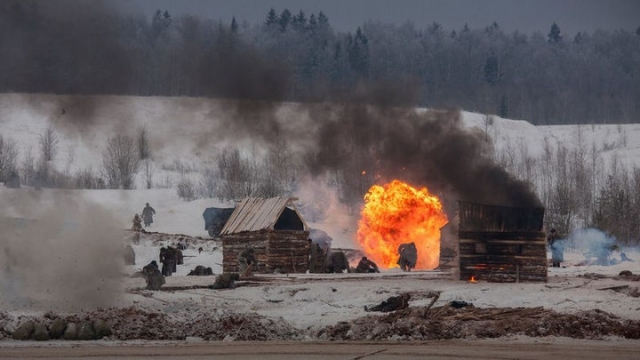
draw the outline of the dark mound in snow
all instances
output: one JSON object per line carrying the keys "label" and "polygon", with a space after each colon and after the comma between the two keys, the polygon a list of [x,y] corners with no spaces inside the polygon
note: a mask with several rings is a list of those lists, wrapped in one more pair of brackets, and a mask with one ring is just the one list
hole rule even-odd
{"label": "dark mound in snow", "polygon": [[471,338],[496,338],[505,336],[524,335],[533,337],[556,336],[585,339],[597,339],[607,336],[615,336],[633,339],[640,339],[640,321],[626,320],[622,321],[613,315],[597,309],[573,314],[560,314],[540,307],[532,308],[481,308],[467,307],[458,309],[448,306],[429,309],[422,307],[410,308],[381,316],[372,315],[347,322],[343,322],[320,329],[314,336],[321,340],[408,340],[412,341],[423,340]]}
{"label": "dark mound in snow", "polygon": [[482,308],[468,307],[456,309],[450,306],[430,308],[414,307],[382,315],[372,315],[322,328],[310,334],[295,328],[282,319],[271,319],[255,314],[242,314],[222,312],[198,312],[186,315],[147,311],[133,307],[117,309],[100,309],[90,313],[62,316],[51,313],[38,317],[21,316],[13,319],[5,313],[0,312],[0,339],[11,338],[10,324],[16,324],[31,320],[49,326],[58,318],[67,322],[82,323],[90,319],[102,319],[110,326],[112,333],[104,339],[111,340],[182,340],[188,337],[197,337],[207,340],[269,341],[310,339],[347,341],[394,340],[419,341],[440,339],[491,338],[519,335],[534,337],[556,336],[583,339],[599,339],[611,336],[632,339],[640,339],[640,320],[622,320],[611,314],[596,309],[575,314],[561,314],[541,308]]}

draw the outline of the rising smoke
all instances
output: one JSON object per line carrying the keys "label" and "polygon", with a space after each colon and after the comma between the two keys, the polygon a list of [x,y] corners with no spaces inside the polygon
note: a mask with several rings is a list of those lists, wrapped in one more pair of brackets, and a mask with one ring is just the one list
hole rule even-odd
{"label": "rising smoke", "polygon": [[121,276],[124,263],[122,239],[123,235],[109,212],[97,205],[80,200],[77,192],[68,192],[43,190],[39,191],[21,190],[23,191],[0,193],[0,202],[4,205],[0,210],[0,302],[2,308],[23,308],[68,311],[113,306],[123,293],[121,286]]}
{"label": "rising smoke", "polygon": [[[492,160],[491,147],[484,134],[466,128],[462,125],[459,111],[416,110],[415,105],[421,91],[419,84],[414,79],[372,79],[360,82],[354,91],[317,91],[321,96],[308,103],[294,105],[299,113],[308,115],[308,121],[301,120],[297,115],[282,117],[283,102],[289,98],[292,78],[283,60],[274,55],[267,56],[261,51],[241,42],[233,33],[221,29],[214,37],[214,45],[225,50],[216,52],[199,51],[203,57],[193,58],[200,86],[207,89],[210,96],[219,99],[209,114],[216,126],[202,131],[202,143],[207,142],[209,130],[229,140],[247,140],[268,148],[277,146],[284,138],[296,150],[297,161],[306,165],[308,174],[320,176],[330,173],[347,185],[351,193],[342,200],[358,203],[370,186],[397,178],[419,186],[427,186],[434,193],[455,199],[482,203],[526,207],[538,207],[542,204],[527,184],[516,179]],[[42,27],[60,29],[54,34],[48,34],[40,28],[24,28],[22,13],[3,12],[15,27],[5,39],[22,40],[11,54],[15,57],[29,57],[35,50],[31,46],[43,46],[50,50],[52,62],[43,67],[34,67],[24,75],[31,81],[42,82],[42,92],[86,94],[82,96],[63,96],[47,116],[60,128],[79,131],[96,126],[95,114],[107,110],[111,103],[91,94],[128,93],[128,81],[137,75],[134,58],[130,60],[110,32],[118,31],[108,24],[113,15],[106,2],[72,1],[31,1],[45,14]],[[81,86],[77,89],[64,89],[63,76],[87,77],[87,82],[72,82]],[[31,63],[20,70],[28,69]]]}

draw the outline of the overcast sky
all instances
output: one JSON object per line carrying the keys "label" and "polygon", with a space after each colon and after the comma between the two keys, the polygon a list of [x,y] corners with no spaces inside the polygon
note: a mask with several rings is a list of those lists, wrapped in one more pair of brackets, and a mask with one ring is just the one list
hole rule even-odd
{"label": "overcast sky", "polygon": [[640,0],[115,0],[121,3],[121,8],[128,12],[142,12],[150,16],[157,9],[168,10],[171,15],[192,14],[207,18],[229,22],[234,15],[239,22],[245,20],[251,24],[262,22],[272,6],[279,14],[286,8],[295,13],[302,9],[307,15],[323,11],[329,18],[331,25],[336,29],[342,31],[353,31],[367,20],[379,20],[385,23],[401,24],[407,21],[413,22],[417,28],[422,29],[434,22],[442,24],[446,30],[459,29],[466,23],[472,28],[484,27],[496,21],[507,33],[516,30],[527,33],[539,31],[546,35],[553,21],[559,25],[563,34],[571,36],[580,31],[592,32],[597,29],[613,30],[618,29],[636,30],[640,25]]}

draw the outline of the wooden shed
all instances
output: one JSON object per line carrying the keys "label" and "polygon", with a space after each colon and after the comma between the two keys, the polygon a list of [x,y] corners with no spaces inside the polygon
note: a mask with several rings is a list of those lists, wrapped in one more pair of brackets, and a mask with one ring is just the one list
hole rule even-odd
{"label": "wooden shed", "polygon": [[237,206],[220,232],[223,246],[223,272],[238,272],[238,255],[248,246],[253,247],[257,260],[257,266],[253,271],[257,273],[271,273],[278,271],[285,273],[303,273],[308,270],[309,262],[309,231],[305,221],[294,205],[295,198],[276,197],[267,199],[261,198],[246,198]]}
{"label": "wooden shed", "polygon": [[459,202],[459,252],[460,280],[470,280],[473,276],[477,279],[495,282],[547,282],[546,238],[543,229],[544,208],[526,208],[486,205],[464,202]]}

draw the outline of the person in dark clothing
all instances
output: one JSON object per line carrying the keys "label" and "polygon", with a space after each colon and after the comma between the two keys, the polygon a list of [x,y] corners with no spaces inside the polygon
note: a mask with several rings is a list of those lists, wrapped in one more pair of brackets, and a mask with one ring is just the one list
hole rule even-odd
{"label": "person in dark clothing", "polygon": [[253,275],[252,271],[256,266],[256,259],[254,250],[251,246],[247,246],[238,256],[239,273],[241,277],[249,277]]}
{"label": "person in dark clothing", "polygon": [[150,207],[149,203],[146,203],[146,205],[142,212],[142,217],[144,222],[144,226],[146,227],[151,225],[152,222],[153,224],[153,216],[156,212],[155,211],[152,207]]}
{"label": "person in dark clothing", "polygon": [[386,300],[375,306],[369,308],[369,307],[365,306],[365,311],[369,312],[374,311],[385,312],[389,312],[404,309],[408,307],[408,302],[410,298],[409,294],[406,293],[399,296],[390,297]]}
{"label": "person in dark clothing", "polygon": [[416,266],[417,260],[417,249],[414,242],[409,243],[401,244],[398,249],[399,258],[397,262],[400,266],[403,271],[411,271]]}
{"label": "person in dark clothing", "polygon": [[187,276],[204,276],[213,275],[213,271],[211,267],[206,267],[201,265],[197,265],[194,270],[190,271]]}
{"label": "person in dark clothing", "polygon": [[162,263],[162,267],[161,271],[164,276],[171,276],[171,274],[176,272],[177,262],[178,262],[177,249],[169,246],[165,248],[163,246],[160,250],[160,262]]}
{"label": "person in dark clothing", "polygon": [[346,270],[349,271],[349,262],[344,252],[340,251],[334,251],[336,252],[331,252],[329,256],[327,257],[326,270],[327,273],[342,273]]}
{"label": "person in dark clothing", "polygon": [[209,287],[212,289],[218,289],[235,288],[235,281],[238,281],[240,277],[238,273],[222,273],[224,274],[217,275],[214,284]]}
{"label": "person in dark clothing", "polygon": [[370,260],[365,256],[366,257],[362,257],[357,266],[355,270],[356,273],[378,273],[380,272],[378,267],[374,262]]}
{"label": "person in dark clothing", "polygon": [[164,283],[165,285],[165,279],[163,275],[158,268],[158,266],[155,260],[154,260],[142,269],[142,275],[146,282],[146,289],[151,290],[159,290]]}
{"label": "person in dark clothing", "polygon": [[135,231],[142,231],[141,219],[139,215],[137,214],[135,214],[133,220],[132,219],[133,223],[132,230]]}
{"label": "person in dark clothing", "polygon": [[319,244],[314,243],[309,239],[310,250],[309,261],[309,273],[321,273],[325,272],[326,253]]}
{"label": "person in dark clothing", "polygon": [[556,230],[552,228],[547,238],[547,242],[552,254],[552,267],[560,267],[560,265],[563,260],[563,245],[558,238]]}

